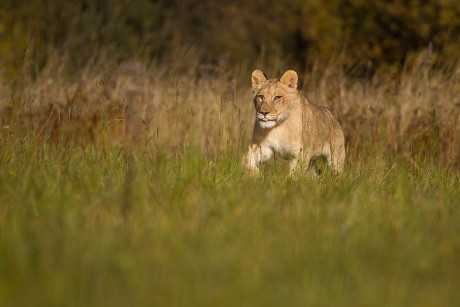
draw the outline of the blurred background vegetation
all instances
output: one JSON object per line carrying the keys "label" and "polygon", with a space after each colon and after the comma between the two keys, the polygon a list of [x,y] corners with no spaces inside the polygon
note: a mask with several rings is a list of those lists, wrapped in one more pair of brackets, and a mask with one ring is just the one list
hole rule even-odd
{"label": "blurred background vegetation", "polygon": [[7,76],[14,76],[27,62],[33,71],[39,71],[55,54],[65,54],[76,69],[95,57],[110,57],[118,61],[136,58],[147,59],[155,62],[167,60],[184,48],[194,48],[200,56],[199,62],[211,64],[222,59],[232,63],[249,62],[262,58],[266,63],[281,60],[286,63],[293,63],[299,70],[320,63],[327,64],[331,62],[356,76],[361,77],[379,70],[398,71],[407,60],[431,43],[436,55],[434,61],[445,63],[456,61],[460,47],[460,0],[397,0],[393,1],[341,0],[322,1],[316,0],[255,0],[251,1],[235,0],[210,0],[206,1],[186,0],[79,0],[72,1],[50,0],[2,0],[0,6],[0,64]]}

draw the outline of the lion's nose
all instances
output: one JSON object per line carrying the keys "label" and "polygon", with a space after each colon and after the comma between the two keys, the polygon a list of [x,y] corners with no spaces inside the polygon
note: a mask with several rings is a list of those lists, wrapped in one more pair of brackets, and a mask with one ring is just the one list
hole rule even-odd
{"label": "lion's nose", "polygon": [[264,112],[260,111],[259,113],[260,113],[265,116],[271,112]]}

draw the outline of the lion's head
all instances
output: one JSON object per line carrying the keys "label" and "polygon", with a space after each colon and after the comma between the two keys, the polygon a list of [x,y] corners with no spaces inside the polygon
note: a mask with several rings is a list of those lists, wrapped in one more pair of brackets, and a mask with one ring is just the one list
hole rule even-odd
{"label": "lion's head", "polygon": [[256,109],[256,122],[263,128],[269,129],[274,127],[289,117],[293,100],[297,97],[298,93],[297,89],[298,77],[296,72],[292,70],[286,71],[280,79],[267,79],[266,75],[260,70],[255,70],[252,74],[253,101]]}

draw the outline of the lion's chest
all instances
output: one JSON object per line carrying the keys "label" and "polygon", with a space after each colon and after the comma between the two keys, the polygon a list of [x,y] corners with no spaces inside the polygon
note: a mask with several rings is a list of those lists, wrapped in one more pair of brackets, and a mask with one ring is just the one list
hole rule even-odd
{"label": "lion's chest", "polygon": [[294,135],[290,134],[281,133],[277,134],[278,133],[273,133],[266,138],[263,145],[267,147],[277,155],[284,159],[290,159],[297,156],[301,150],[302,145],[298,137]]}

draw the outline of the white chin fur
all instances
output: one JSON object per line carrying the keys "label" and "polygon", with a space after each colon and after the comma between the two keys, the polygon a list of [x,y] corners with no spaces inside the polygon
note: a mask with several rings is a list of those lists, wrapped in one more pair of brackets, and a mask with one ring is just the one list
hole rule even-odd
{"label": "white chin fur", "polygon": [[260,127],[265,129],[272,128],[276,125],[276,121],[264,121],[258,120]]}

